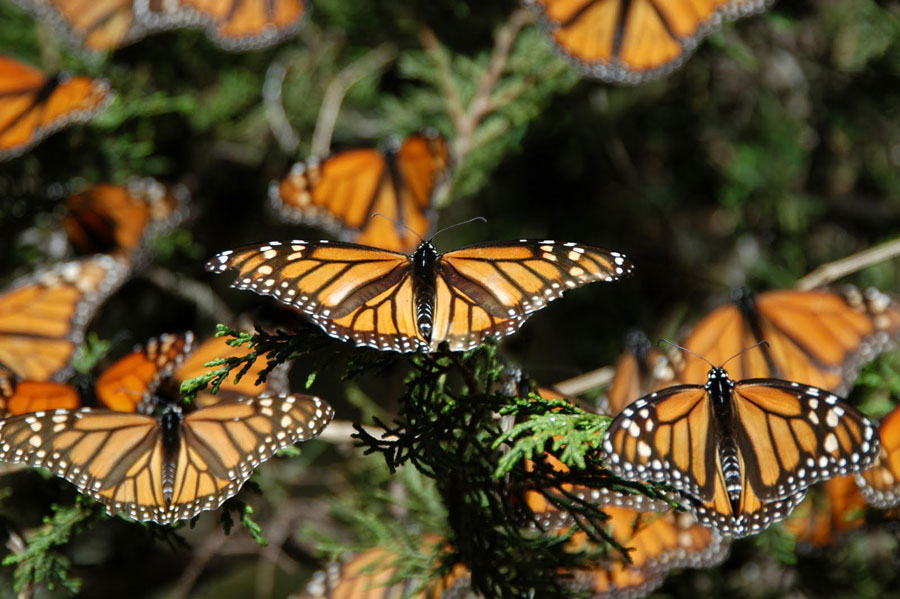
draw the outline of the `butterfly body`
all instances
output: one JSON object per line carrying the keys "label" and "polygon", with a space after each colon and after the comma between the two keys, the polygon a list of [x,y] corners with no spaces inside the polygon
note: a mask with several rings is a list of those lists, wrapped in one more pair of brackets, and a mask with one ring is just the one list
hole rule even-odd
{"label": "butterfly body", "polygon": [[436,291],[435,284],[439,254],[431,242],[420,244],[412,258],[413,279],[415,283],[415,295],[416,321],[419,333],[426,342],[431,343]]}

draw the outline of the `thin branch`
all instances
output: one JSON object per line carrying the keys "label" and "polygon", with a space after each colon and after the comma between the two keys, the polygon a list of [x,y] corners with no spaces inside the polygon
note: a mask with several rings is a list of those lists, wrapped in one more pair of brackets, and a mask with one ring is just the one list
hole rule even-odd
{"label": "thin branch", "polygon": [[900,256],[900,237],[860,252],[838,260],[822,265],[797,281],[795,287],[802,290],[812,289],[829,284],[843,277],[868,267]]}
{"label": "thin branch", "polygon": [[315,156],[324,156],[329,152],[338,114],[345,95],[353,85],[368,75],[384,67],[396,57],[397,51],[392,45],[382,44],[374,49],[364,56],[342,69],[331,81],[326,89],[311,142],[311,153]]}
{"label": "thin branch", "polygon": [[234,322],[235,316],[224,301],[215,294],[209,286],[189,278],[178,275],[164,268],[158,266],[154,266],[145,270],[142,275],[156,285],[195,304],[197,308],[217,322]]}
{"label": "thin branch", "polygon": [[[356,440],[350,436],[357,431],[351,422],[347,421],[340,421],[334,420],[320,434],[317,438],[332,443],[354,443]],[[380,434],[378,431],[366,429],[366,432],[374,436]]]}
{"label": "thin branch", "polygon": [[604,366],[599,368],[566,380],[555,383],[553,386],[556,390],[565,395],[578,395],[592,389],[609,384],[613,379],[616,369],[612,366]]}
{"label": "thin branch", "polygon": [[300,141],[287,118],[283,105],[282,94],[283,84],[287,70],[283,63],[273,62],[267,70],[263,87],[264,113],[270,128],[278,144],[285,153],[292,154],[296,151]]}

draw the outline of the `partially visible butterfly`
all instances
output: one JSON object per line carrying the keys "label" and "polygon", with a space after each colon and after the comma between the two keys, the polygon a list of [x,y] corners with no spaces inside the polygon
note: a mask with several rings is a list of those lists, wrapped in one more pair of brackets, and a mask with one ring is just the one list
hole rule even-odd
{"label": "partially visible butterfly", "polygon": [[701,40],[724,21],[763,11],[773,0],[525,0],[525,4],[533,6],[542,12],[549,34],[561,50],[586,74],[613,83],[637,83],[666,74],[681,65],[690,55]]}
{"label": "partially visible butterfly", "polygon": [[812,493],[794,512],[784,523],[784,528],[796,538],[797,543],[814,547],[821,547],[832,545],[843,532],[858,528],[864,523],[864,514],[865,502],[852,476],[839,476],[828,480],[820,486],[821,493]]}
{"label": "partially visible butterfly", "polygon": [[617,361],[615,368],[615,374],[606,396],[606,412],[615,416],[633,401],[651,392],[672,384],[676,379],[676,370],[667,356],[656,348],[642,331],[633,330],[628,333],[626,341],[626,348]]}
{"label": "partially visible butterfly", "polygon": [[383,350],[434,352],[445,340],[453,352],[474,348],[489,337],[502,337],[516,332],[528,317],[567,290],[596,281],[613,281],[632,272],[631,264],[623,254],[597,247],[552,241],[522,240],[476,245],[439,255],[432,242],[422,242],[412,256],[348,243],[292,241],[250,245],[222,252],[206,264],[206,269],[220,274],[230,269],[239,271],[235,287],[268,295],[305,313],[330,336]]}
{"label": "partially visible butterfly", "polygon": [[[612,537],[627,550],[630,563],[610,556],[586,568],[573,571],[571,585],[574,590],[590,593],[591,599],[621,599],[644,596],[660,586],[670,571],[679,568],[705,568],[718,565],[728,557],[729,543],[721,534],[698,524],[690,514],[671,510],[661,514],[644,513],[623,507],[608,507],[603,509],[609,517],[607,526]],[[580,550],[591,546],[584,532],[575,532],[569,542],[570,550]]]}
{"label": "partially visible butterfly", "polygon": [[203,27],[210,38],[223,49],[241,51],[268,46],[298,31],[308,11],[305,0],[134,0],[134,9],[138,22],[153,28],[180,26]]}
{"label": "partially visible butterfly", "polygon": [[[270,199],[275,209],[285,220],[325,227],[340,236],[341,240],[391,251],[412,252],[430,231],[433,221],[431,201],[434,190],[448,167],[449,158],[446,140],[433,134],[421,133],[409,137],[400,145],[383,152],[373,149],[359,149],[342,152],[320,161],[315,159],[294,165],[287,177],[270,187]],[[376,212],[384,216],[372,216]]]}
{"label": "partially visible butterfly", "polygon": [[125,260],[101,254],[58,264],[17,280],[0,295],[0,361],[21,378],[34,381],[63,380],[72,372],[69,363],[75,350],[82,342],[85,329],[97,309],[129,276],[130,268]]}
{"label": "partially visible butterfly", "polygon": [[166,233],[182,222],[187,215],[188,191],[182,186],[167,187],[150,178],[135,178],[126,186],[111,184],[97,184],[66,198],[67,215],[62,223],[71,242],[84,253],[121,251],[130,257],[145,248],[148,238]]}
{"label": "partially visible butterfly", "polygon": [[875,464],[871,469],[856,475],[856,480],[865,499],[869,504],[879,508],[886,509],[900,506],[900,406],[888,414],[882,421],[879,427],[879,435],[881,443],[881,451]]}
{"label": "partially visible butterfly", "polygon": [[[696,325],[683,343],[684,347],[714,363],[720,363],[744,349],[764,340],[768,343],[756,351],[742,353],[729,368],[735,378],[781,378],[843,394],[852,386],[861,363],[894,346],[900,333],[900,309],[885,293],[869,288],[864,294],[851,287],[842,292],[781,290],[754,295],[744,289],[733,292],[733,303],[720,307],[706,316]],[[678,380],[689,382],[702,380],[707,368],[704,363],[688,355]]]}
{"label": "partially visible butterfly", "polygon": [[82,401],[76,389],[66,384],[54,382],[28,381],[22,381],[7,367],[0,365],[0,418],[45,410],[66,409],[74,409],[82,406]]}
{"label": "partially visible butterfly", "polygon": [[9,57],[0,55],[0,160],[5,160],[19,155],[49,135],[70,124],[89,120],[104,107],[111,98],[109,86],[105,81],[82,76],[70,77],[64,74],[48,75],[36,68]]}
{"label": "partially visible butterfly", "polygon": [[133,0],[12,0],[39,18],[62,32],[66,39],[87,50],[94,52],[108,51],[135,41],[147,33],[147,28],[135,20],[133,8]]}
{"label": "partially visible butterfly", "polygon": [[734,536],[757,534],[773,522],[784,519],[806,495],[807,487],[817,481],[861,471],[871,466],[880,451],[876,429],[865,416],[828,391],[778,379],[750,379],[734,382],[723,367],[710,369],[706,385],[678,385],[650,394],[629,405],[611,422],[602,444],[610,472],[625,479],[662,481],[678,490],[685,504],[702,524]]}
{"label": "partially visible butterfly", "polygon": [[[450,573],[430,582],[415,578],[398,581],[399,557],[394,550],[384,547],[377,547],[351,557],[345,563],[333,562],[324,570],[316,573],[304,592],[290,597],[294,599],[473,599],[480,597],[470,590],[469,572],[462,564],[457,564]],[[438,546],[445,542],[429,534],[423,541],[422,553],[434,554]]]}

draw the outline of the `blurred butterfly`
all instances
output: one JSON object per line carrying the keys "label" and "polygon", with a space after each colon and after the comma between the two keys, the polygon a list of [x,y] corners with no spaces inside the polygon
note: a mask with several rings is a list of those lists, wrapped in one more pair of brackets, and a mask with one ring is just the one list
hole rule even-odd
{"label": "blurred butterfly", "polygon": [[[432,195],[448,166],[449,158],[446,141],[439,136],[423,133],[410,136],[399,146],[383,152],[373,149],[359,149],[342,152],[320,161],[315,160],[295,164],[288,176],[270,188],[270,198],[274,207],[285,220],[325,227],[340,236],[342,240],[386,250],[405,252],[413,251],[430,230],[433,222]],[[372,216],[377,212],[385,217]]]}
{"label": "blurred butterfly", "polygon": [[784,523],[784,528],[795,537],[798,544],[816,547],[824,547],[834,544],[841,533],[860,527],[864,522],[864,514],[865,502],[852,476],[840,476],[827,480],[820,488],[821,493],[810,495]]}
{"label": "blurred butterfly", "polygon": [[[248,349],[228,345],[226,338],[214,337],[208,339],[196,347],[193,333],[188,332],[181,334],[165,334],[150,340],[113,364],[98,377],[95,387],[95,394],[99,404],[112,410],[127,412],[154,413],[158,399],[158,391],[161,386],[168,387],[169,392],[175,394],[183,381],[201,375],[216,368],[207,368],[204,364],[215,359],[242,356],[248,353]],[[256,385],[257,378],[267,364],[265,356],[261,356],[237,383],[226,378],[215,395],[207,391],[200,391],[193,401],[195,406],[204,407],[226,400],[235,400],[241,397],[256,397],[264,393],[284,393],[287,389],[287,363],[276,367],[263,384]]]}
{"label": "blurred butterfly", "polygon": [[[900,331],[900,309],[886,294],[870,288],[864,294],[849,286],[844,292],[780,290],[754,295],[743,289],[733,292],[733,303],[718,308],[702,319],[693,329],[684,342],[684,347],[714,363],[719,363],[745,348],[765,340],[768,344],[755,351],[742,353],[730,368],[735,378],[782,378],[842,394],[852,386],[861,363],[894,346]],[[702,380],[707,368],[700,360],[685,355],[685,364],[678,374],[679,381],[692,382]]]}
{"label": "blurred butterfly", "polygon": [[623,254],[595,247],[573,243],[523,240],[476,245],[439,255],[432,242],[422,242],[412,256],[348,243],[292,241],[250,245],[220,253],[206,264],[206,269],[220,274],[231,268],[239,272],[235,287],[270,296],[305,313],[330,336],[382,350],[434,352],[445,340],[453,352],[474,348],[488,337],[502,337],[516,332],[526,319],[568,290],[596,281],[613,281],[631,272],[632,266]]}
{"label": "blurred butterfly", "polygon": [[861,471],[871,466],[879,452],[879,442],[874,426],[866,417],[828,391],[778,379],[750,379],[734,382],[723,367],[710,369],[706,385],[677,385],[648,395],[627,406],[611,423],[602,443],[606,461],[612,474],[631,480],[656,480],[677,489],[684,503],[702,524],[737,537],[759,533],[774,521],[783,520],[806,495],[807,487],[817,481]]}
{"label": "blurred butterfly", "polygon": [[[387,599],[391,598],[428,599],[475,599],[480,596],[471,591],[468,571],[461,563],[454,566],[450,573],[430,582],[417,579],[398,580],[399,558],[395,550],[385,547],[378,547],[353,556],[344,563],[332,562],[325,570],[316,573],[304,592],[290,596],[294,599]],[[425,535],[422,550],[424,554],[433,554],[438,546],[445,542],[433,535]]]}
{"label": "blurred butterfly", "polygon": [[41,411],[0,420],[0,460],[44,468],[76,485],[79,490],[105,505],[110,514],[122,512],[137,520],[151,520],[162,524],[193,517],[201,511],[215,509],[239,490],[255,468],[281,448],[316,437],[331,419],[334,411],[318,397],[296,394],[237,399],[186,412],[177,401],[163,403],[157,415],[151,415],[95,409]]}
{"label": "blurred butterfly", "polygon": [[865,499],[870,505],[883,509],[893,508],[900,506],[900,406],[888,414],[882,421],[879,427],[879,435],[881,443],[881,450],[877,460],[872,468],[856,475],[856,480]]}
{"label": "blurred butterfly", "polygon": [[626,348],[617,361],[614,376],[607,393],[605,411],[615,416],[633,401],[651,392],[672,384],[676,377],[675,369],[668,357],[656,348],[642,331],[632,329],[626,339]]}
{"label": "blurred butterfly", "polygon": [[166,233],[182,222],[187,215],[188,191],[182,186],[167,187],[150,178],[134,179],[126,186],[111,184],[96,184],[83,191],[70,195],[66,200],[67,215],[62,223],[70,240],[81,252],[109,252],[122,251],[129,256],[134,256],[146,246],[147,240],[154,236]]}
{"label": "blurred butterfly", "polygon": [[[608,507],[603,509],[609,517],[606,524],[612,537],[627,550],[629,562],[609,556],[588,567],[570,572],[572,579],[570,585],[573,590],[590,593],[591,599],[621,599],[644,596],[660,586],[671,570],[681,568],[705,568],[718,565],[728,557],[729,543],[720,533],[697,524],[690,514],[671,510],[661,514],[644,513],[623,507]],[[584,532],[573,533],[567,546],[570,551],[586,550],[592,546]]]}
{"label": "blurred butterfly", "polygon": [[22,381],[7,367],[0,365],[0,418],[45,410],[66,409],[74,409],[82,406],[82,401],[76,389],[66,384],[54,382],[38,381]]}
{"label": "blurred butterfly", "polygon": [[61,31],[67,40],[82,48],[94,52],[108,51],[133,42],[147,34],[147,28],[136,21],[133,9],[133,0],[12,0],[43,21]]}
{"label": "blurred butterfly", "polygon": [[70,124],[89,120],[105,106],[112,96],[108,85],[105,81],[88,77],[70,77],[64,74],[47,75],[34,67],[9,57],[0,55],[0,160],[8,159],[19,155],[45,137]]}
{"label": "blurred butterfly", "polygon": [[233,51],[241,51],[268,46],[298,31],[308,11],[305,0],[134,0],[134,9],[137,19],[142,25],[154,28],[177,27],[182,26],[203,27],[210,38],[222,48]]}
{"label": "blurred butterfly", "polygon": [[125,260],[101,254],[58,264],[17,280],[0,295],[0,361],[21,378],[34,381],[63,380],[72,372],[69,363],[75,350],[82,342],[85,329],[97,309],[129,276],[130,268]]}
{"label": "blurred butterfly", "polygon": [[703,38],[725,21],[763,11],[772,0],[708,0],[699,2],[694,0],[524,0],[543,14],[549,34],[560,49],[588,75],[613,83],[636,83],[667,74],[685,61]]}

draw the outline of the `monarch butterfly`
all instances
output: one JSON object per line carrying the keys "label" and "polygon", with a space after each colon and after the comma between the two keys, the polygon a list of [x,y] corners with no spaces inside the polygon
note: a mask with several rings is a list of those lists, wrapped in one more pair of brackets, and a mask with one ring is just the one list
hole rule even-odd
{"label": "monarch butterfly", "polygon": [[626,341],[626,349],[616,363],[614,376],[609,388],[606,399],[606,412],[612,415],[618,414],[629,404],[636,399],[670,384],[676,379],[676,373],[674,367],[668,357],[654,347],[642,331],[634,330],[629,332]]}
{"label": "monarch butterfly", "polygon": [[[385,547],[378,547],[353,556],[345,563],[332,562],[326,569],[315,574],[303,593],[291,597],[295,599],[385,599],[392,598],[431,599],[475,599],[479,596],[470,591],[468,570],[461,564],[456,564],[448,574],[428,583],[419,579],[397,580],[399,556],[392,550]],[[423,540],[423,552],[432,553],[444,541],[432,535],[427,535]]]}
{"label": "monarch butterfly", "polygon": [[105,107],[111,96],[109,86],[105,81],[88,77],[72,77],[62,74],[49,76],[34,67],[0,54],[0,160],[5,160],[19,155],[45,137],[72,123],[90,120],[95,114]]}
{"label": "monarch butterfly", "polygon": [[133,9],[133,0],[13,0],[18,4],[42,20],[61,30],[67,39],[79,46],[93,52],[107,51],[131,43],[142,37],[147,31],[145,27],[136,21]]}
{"label": "monarch butterfly", "polygon": [[750,379],[734,382],[723,367],[710,369],[706,385],[678,385],[647,395],[625,408],[611,423],[602,442],[609,471],[622,478],[665,482],[676,489],[700,523],[736,537],[759,533],[774,521],[782,520],[805,498],[807,487],[817,481],[864,470],[872,465],[880,447],[874,425],[863,415],[828,391],[778,379]]}
{"label": "monarch butterfly", "polygon": [[862,512],[865,502],[852,476],[840,476],[827,480],[821,487],[821,496],[813,495],[803,502],[784,523],[784,528],[795,537],[798,543],[818,547],[823,547],[833,544],[840,533],[860,527],[864,520]]}
{"label": "monarch butterfly", "polygon": [[[670,570],[680,568],[705,568],[720,564],[728,557],[729,542],[718,532],[699,525],[690,514],[671,510],[661,514],[649,514],[622,507],[606,507],[605,511],[609,517],[607,525],[613,538],[628,550],[629,563],[614,559],[603,559],[590,567],[571,572],[573,590],[590,593],[591,599],[621,599],[644,596],[660,586]],[[585,533],[577,531],[570,540],[569,550],[583,549],[588,543]]]}
{"label": "monarch butterfly", "polygon": [[599,280],[613,281],[631,272],[632,266],[624,255],[597,247],[551,241],[524,240],[477,245],[439,255],[432,242],[423,241],[411,256],[347,243],[293,241],[251,245],[222,252],[206,264],[207,270],[220,273],[233,268],[240,274],[235,287],[270,296],[305,313],[330,336],[383,350],[433,352],[446,340],[452,351],[463,351],[478,346],[486,337],[501,337],[514,333],[531,314],[562,295],[563,291]]}
{"label": "monarch butterfly", "polygon": [[883,419],[879,427],[879,433],[881,444],[881,452],[874,466],[870,469],[856,475],[856,480],[866,501],[871,505],[884,509],[900,506],[900,408],[896,408]]}
{"label": "monarch butterfly", "polygon": [[681,65],[690,55],[703,37],[727,20],[749,15],[764,10],[773,0],[524,0],[543,14],[548,32],[557,46],[588,75],[613,83],[636,83],[666,74]]}
{"label": "monarch butterfly", "polygon": [[0,364],[0,418],[45,410],[64,409],[74,409],[81,406],[81,399],[76,389],[63,383],[31,381],[20,381],[13,372],[4,366]]}
{"label": "monarch butterfly", "polygon": [[[274,207],[283,218],[290,221],[324,226],[341,236],[342,240],[387,250],[402,252],[413,251],[432,226],[433,216],[430,206],[433,191],[447,168],[449,159],[446,141],[440,137],[423,133],[408,137],[399,147],[383,152],[373,149],[360,149],[343,152],[322,160],[295,164],[286,178],[270,186],[270,198]],[[371,216],[377,212],[385,217]]]}
{"label": "monarch butterfly", "polygon": [[67,215],[62,223],[70,240],[81,252],[104,252],[123,251],[130,255],[135,254],[144,244],[149,237],[167,232],[179,224],[187,215],[187,190],[181,186],[167,187],[150,178],[135,179],[126,186],[110,184],[98,184],[70,196],[66,200]]}
{"label": "monarch butterfly", "polygon": [[44,468],[76,485],[79,490],[105,505],[110,514],[122,512],[137,520],[151,520],[162,524],[192,517],[203,510],[214,509],[237,492],[255,468],[281,448],[316,437],[331,419],[334,412],[327,403],[314,396],[281,394],[225,401],[184,414],[178,402],[168,402],[160,408],[158,416],[87,408],[68,410],[41,411],[0,420],[0,460]]}
{"label": "monarch butterfly", "polygon": [[[851,386],[862,362],[895,345],[895,340],[900,333],[900,308],[885,294],[872,288],[863,293],[851,287],[841,294],[825,291],[780,290],[754,295],[745,290],[736,290],[733,294],[733,303],[716,309],[699,322],[685,340],[684,347],[716,364],[763,339],[769,343],[758,351],[741,353],[731,369],[736,378],[782,378],[842,394]],[[707,366],[687,355],[685,365],[679,372],[680,380],[686,382],[701,381]]]}
{"label": "monarch butterfly", "polygon": [[143,25],[153,28],[176,26],[202,26],[213,41],[225,50],[240,51],[268,46],[297,31],[302,24],[307,13],[305,0],[134,0],[134,10],[138,21]]}
{"label": "monarch butterfly", "polygon": [[127,261],[102,254],[58,264],[15,281],[10,288],[0,294],[0,361],[21,378],[34,381],[63,380],[71,373],[69,362],[76,348],[82,341],[85,328],[100,304],[125,281],[130,272]]}

